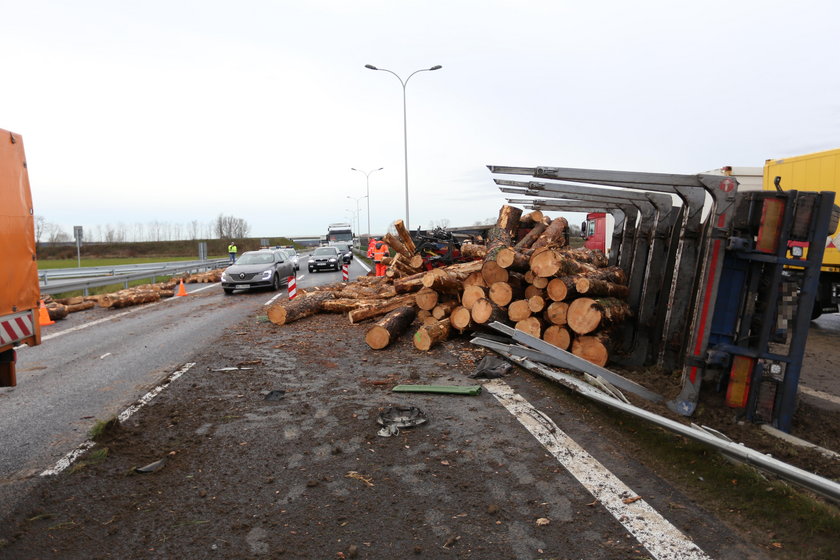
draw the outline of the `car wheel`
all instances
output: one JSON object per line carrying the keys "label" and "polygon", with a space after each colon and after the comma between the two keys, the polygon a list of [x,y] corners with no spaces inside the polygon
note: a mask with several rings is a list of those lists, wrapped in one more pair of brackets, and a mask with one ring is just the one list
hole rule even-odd
{"label": "car wheel", "polygon": [[233,293],[234,289],[232,288],[223,288],[225,295],[230,295]]}
{"label": "car wheel", "polygon": [[280,289],[281,285],[279,274],[275,272],[273,281],[272,285],[272,289],[273,291],[277,291]]}
{"label": "car wheel", "polygon": [[313,273],[313,268],[309,267],[311,268],[308,269],[309,273]]}

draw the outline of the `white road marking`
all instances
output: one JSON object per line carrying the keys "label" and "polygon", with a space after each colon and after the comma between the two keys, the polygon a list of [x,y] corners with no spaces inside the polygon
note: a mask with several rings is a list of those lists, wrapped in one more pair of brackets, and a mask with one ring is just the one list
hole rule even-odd
{"label": "white road marking", "polygon": [[274,295],[274,296],[264,303],[264,307],[269,305],[284,294],[283,292],[278,292],[278,293]]}
{"label": "white road marking", "polygon": [[[195,365],[195,363],[186,363],[182,367],[171,374],[159,385],[147,393],[117,416],[120,423],[125,422],[130,416],[149,402],[161,392]],[[42,472],[40,476],[49,476],[56,475],[66,469],[79,457],[86,451],[94,446],[95,442],[89,439],[82,443],[59,460],[53,467]]]}
{"label": "white road marking", "polygon": [[99,359],[101,360],[111,355],[111,353],[109,352],[100,356]]}
{"label": "white road marking", "polygon": [[362,260],[358,259],[356,259],[359,265],[367,272],[368,272],[371,270]]}
{"label": "white road marking", "polygon": [[800,385],[798,388],[801,393],[837,404],[840,404],[840,397],[821,391],[813,389]]}
{"label": "white road marking", "polygon": [[[710,559],[702,550],[566,434],[549,418],[535,408],[502,380],[492,380],[483,385],[573,476],[658,560],[691,560]],[[628,504],[625,500],[634,500]]]}

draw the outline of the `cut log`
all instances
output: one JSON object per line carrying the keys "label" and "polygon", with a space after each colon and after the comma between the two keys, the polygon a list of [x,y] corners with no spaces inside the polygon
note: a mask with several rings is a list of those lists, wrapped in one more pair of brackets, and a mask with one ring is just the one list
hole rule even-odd
{"label": "cut log", "polygon": [[423,280],[423,287],[433,289],[439,293],[456,294],[460,293],[462,289],[462,282],[459,281],[444,268],[437,268],[425,273]]}
{"label": "cut log", "polygon": [[482,277],[487,286],[492,286],[493,283],[498,282],[505,282],[509,279],[509,274],[507,270],[501,267],[494,261],[484,261],[481,270]]}
{"label": "cut log", "polygon": [[605,366],[609,359],[610,350],[612,345],[609,336],[604,333],[598,333],[594,335],[582,336],[574,338],[571,344],[571,353],[599,366]]}
{"label": "cut log", "polygon": [[565,277],[554,278],[550,280],[546,288],[547,296],[553,301],[562,301],[574,298],[577,294],[575,283],[576,278],[564,276]]}
{"label": "cut log", "polygon": [[294,299],[282,301],[269,306],[267,313],[269,320],[273,323],[279,325],[287,324],[312,315],[320,311],[321,305],[324,301],[335,298],[333,292],[315,292],[310,294],[300,295]]}
{"label": "cut log", "polygon": [[422,255],[416,254],[409,259],[407,264],[412,268],[419,271],[423,268],[424,261]]}
{"label": "cut log", "polygon": [[413,255],[416,251],[416,246],[405,226],[403,220],[397,220],[394,222],[394,226],[400,239],[408,252]]}
{"label": "cut log", "polygon": [[53,301],[45,306],[47,310],[50,320],[54,321],[63,319],[67,316],[69,312],[67,306]]}
{"label": "cut log", "polygon": [[348,317],[351,324],[355,324],[365,320],[386,314],[401,306],[410,305],[414,304],[414,294],[405,294],[390,299],[384,300],[380,303],[373,306],[357,309],[349,312]]}
{"label": "cut log", "polygon": [[539,210],[534,210],[532,211],[521,215],[519,219],[519,227],[533,227],[537,224],[539,224],[543,221],[544,217],[543,212]]}
{"label": "cut log", "polygon": [[390,233],[386,233],[382,239],[385,243],[397,253],[407,258],[411,258],[413,256],[413,252],[409,252],[409,251],[405,246],[400,239]]}
{"label": "cut log", "polygon": [[151,290],[138,291],[128,290],[125,290],[111,294],[105,294],[100,297],[98,304],[102,307],[116,309],[146,303],[154,302],[160,300],[160,295],[157,291]]}
{"label": "cut log", "polygon": [[531,285],[537,288],[542,289],[546,288],[550,280],[549,278],[541,277],[534,277]]}
{"label": "cut log", "polygon": [[425,319],[432,316],[432,312],[429,310],[425,310],[419,309],[421,310],[417,310],[416,316],[418,320],[422,322]]}
{"label": "cut log", "polygon": [[536,224],[521,240],[514,245],[514,250],[521,250],[530,248],[533,244],[544,232],[548,224],[542,222]]}
{"label": "cut log", "polygon": [[466,285],[461,296],[461,300],[462,306],[469,310],[473,307],[474,303],[479,299],[486,297],[487,293],[484,287],[474,285]]}
{"label": "cut log", "polygon": [[401,278],[394,280],[393,287],[397,294],[403,294],[417,291],[423,287],[422,281],[425,274],[425,271],[414,275]]}
{"label": "cut log", "polygon": [[450,323],[452,327],[463,333],[464,331],[472,328],[473,324],[470,310],[463,306],[459,306],[452,310],[449,317]]}
{"label": "cut log", "polygon": [[575,287],[579,295],[585,295],[589,297],[615,297],[621,299],[628,299],[629,291],[627,286],[588,277],[580,277],[575,280]]}
{"label": "cut log", "polygon": [[420,328],[414,335],[414,345],[418,350],[427,351],[440,342],[447,339],[451,333],[451,328],[449,319],[444,319],[432,325],[427,325]]}
{"label": "cut log", "polygon": [[569,305],[567,302],[552,302],[546,309],[543,314],[544,318],[551,323],[555,325],[567,325],[567,317]]}
{"label": "cut log", "polygon": [[444,319],[449,316],[454,309],[460,305],[456,300],[450,300],[448,301],[440,302],[436,305],[432,311],[432,317],[438,320]]}
{"label": "cut log", "polygon": [[470,312],[473,322],[479,324],[486,324],[494,321],[507,322],[507,315],[505,311],[488,299],[482,298],[475,302]]}
{"label": "cut log", "polygon": [[435,318],[436,317],[430,315],[420,321],[421,326],[431,325],[436,324],[439,320]]}
{"label": "cut log", "polygon": [[543,326],[539,318],[532,316],[515,323],[515,329],[526,333],[537,338],[541,337]]}
{"label": "cut log", "polygon": [[470,243],[463,243],[460,248],[461,256],[468,259],[482,260],[486,257],[487,251],[487,245],[482,245]]}
{"label": "cut log", "polygon": [[330,299],[322,302],[320,307],[319,312],[334,313],[347,313],[354,310],[366,307],[377,305],[382,301],[381,299],[367,298],[361,298],[357,299],[351,298],[343,298],[337,297],[334,299]]}
{"label": "cut log", "polygon": [[579,262],[592,264],[598,268],[602,268],[608,266],[608,257],[601,251],[583,248],[571,249],[566,248],[561,253],[566,257],[571,258]]}
{"label": "cut log", "polygon": [[560,247],[568,245],[568,222],[564,217],[559,217],[552,220],[552,221],[536,241],[530,247],[537,248],[547,246],[558,246]]}
{"label": "cut log", "polygon": [[419,308],[431,311],[438,304],[439,298],[438,292],[429,288],[424,287],[415,294],[414,295],[415,303]]}
{"label": "cut log", "polygon": [[524,294],[524,290],[521,283],[517,281],[518,282],[496,282],[491,285],[488,296],[491,301],[496,304],[503,307],[508,305],[512,300],[522,298]]}
{"label": "cut log", "polygon": [[571,342],[571,335],[569,331],[566,327],[558,325],[550,325],[543,333],[542,340],[566,351],[569,347]]}
{"label": "cut log", "polygon": [[529,298],[526,298],[529,308],[534,315],[544,310],[546,306],[546,302],[544,298],[538,295],[536,295]]}
{"label": "cut log", "polygon": [[484,288],[488,288],[480,271],[472,273],[464,279],[463,283],[464,287],[469,286],[479,286]]}
{"label": "cut log", "polygon": [[534,296],[538,296],[546,298],[546,291],[543,289],[533,285],[534,284],[526,285],[524,293],[524,298],[527,299]]}
{"label": "cut log", "polygon": [[503,247],[498,252],[495,260],[498,265],[503,268],[523,272],[529,270],[529,256],[517,251],[510,247]]}
{"label": "cut log", "polygon": [[93,308],[95,307],[95,303],[91,301],[82,301],[78,303],[66,305],[68,313],[72,313]]}
{"label": "cut log", "polygon": [[366,332],[365,341],[369,347],[375,350],[384,349],[406,331],[414,320],[416,315],[415,308],[410,306],[403,306],[397,308],[390,312],[377,322]]}
{"label": "cut log", "polygon": [[602,298],[596,299],[581,297],[571,302],[568,310],[567,321],[570,328],[579,335],[585,335],[594,331],[600,327],[604,327],[620,323],[631,316],[630,306],[626,302],[613,298]]}
{"label": "cut log", "polygon": [[531,316],[532,314],[527,300],[517,300],[512,302],[511,302],[507,309],[508,318],[515,323],[523,320]]}
{"label": "cut log", "polygon": [[530,259],[530,270],[538,277],[544,277],[562,276],[593,273],[598,270],[594,265],[577,261],[565,252],[553,250],[535,252]]}

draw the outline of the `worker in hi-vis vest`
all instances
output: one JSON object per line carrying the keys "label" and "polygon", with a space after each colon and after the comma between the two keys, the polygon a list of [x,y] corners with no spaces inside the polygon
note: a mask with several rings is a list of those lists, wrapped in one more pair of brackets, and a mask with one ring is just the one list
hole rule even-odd
{"label": "worker in hi-vis vest", "polygon": [[389,250],[387,244],[379,240],[374,247],[373,258],[376,269],[376,276],[380,277],[385,275],[386,266],[382,264],[382,260],[389,255]]}
{"label": "worker in hi-vis vest", "polygon": [[230,258],[231,265],[235,262],[237,253],[237,247],[235,243],[235,241],[231,241],[228,247],[228,251]]}
{"label": "worker in hi-vis vest", "polygon": [[369,239],[369,243],[367,253],[367,257],[372,259],[373,257],[373,253],[377,240],[372,237]]}

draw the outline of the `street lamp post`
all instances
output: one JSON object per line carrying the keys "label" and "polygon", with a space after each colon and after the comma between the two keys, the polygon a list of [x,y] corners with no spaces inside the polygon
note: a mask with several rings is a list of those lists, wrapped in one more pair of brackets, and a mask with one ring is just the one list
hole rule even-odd
{"label": "street lamp post", "polygon": [[356,204],[356,229],[360,228],[360,214],[359,201],[364,198],[367,198],[367,196],[357,197],[352,197],[348,195],[346,197],[351,200],[355,200]]}
{"label": "street lamp post", "polygon": [[413,75],[425,71],[433,71],[441,69],[442,65],[436,65],[429,68],[420,69],[412,72],[404,81],[399,75],[392,71],[387,69],[377,67],[367,63],[364,67],[372,70],[385,71],[395,76],[401,83],[403,90],[404,126],[404,156],[405,178],[405,200],[406,210],[405,223],[406,229],[410,230],[409,211],[408,175],[407,140],[407,122],[406,99],[406,87],[408,82]]}
{"label": "street lamp post", "polygon": [[381,167],[367,172],[354,168],[350,169],[365,174],[366,178],[366,187],[367,209],[367,235],[369,239],[371,233],[370,222],[370,209],[369,186],[369,176],[374,172],[385,169]]}

